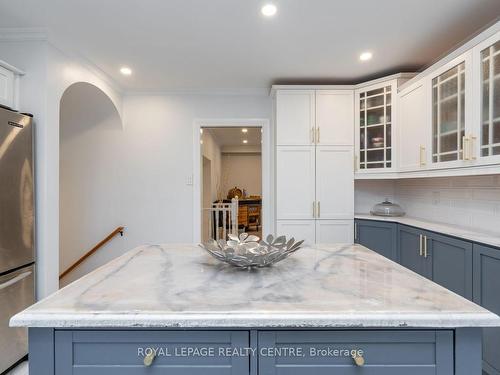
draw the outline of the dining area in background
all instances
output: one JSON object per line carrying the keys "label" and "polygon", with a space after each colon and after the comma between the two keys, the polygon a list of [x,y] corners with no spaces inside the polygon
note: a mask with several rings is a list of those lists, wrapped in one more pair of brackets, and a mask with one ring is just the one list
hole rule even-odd
{"label": "dining area in background", "polygon": [[243,232],[255,235],[262,239],[262,221],[261,216],[262,200],[261,196],[255,195],[246,195],[245,190],[234,187],[228,193],[226,199],[218,200],[212,203],[211,207],[204,209],[208,215],[209,228],[210,228],[207,238],[218,240],[222,239],[226,240],[229,234],[238,235]]}
{"label": "dining area in background", "polygon": [[260,238],[262,238],[261,227],[261,214],[262,200],[260,195],[247,195],[246,190],[235,187],[229,190],[227,197],[223,202],[226,203],[234,198],[238,198],[238,227],[242,229],[245,232],[256,235]]}

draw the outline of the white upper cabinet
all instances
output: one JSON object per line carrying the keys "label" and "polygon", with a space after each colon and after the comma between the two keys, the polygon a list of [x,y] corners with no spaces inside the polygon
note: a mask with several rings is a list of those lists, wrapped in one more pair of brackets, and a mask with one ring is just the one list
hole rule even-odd
{"label": "white upper cabinet", "polygon": [[9,107],[14,107],[14,85],[15,75],[12,71],[0,66],[0,104]]}
{"label": "white upper cabinet", "polygon": [[426,168],[428,164],[428,144],[430,131],[429,126],[429,110],[428,103],[426,99],[427,88],[426,81],[423,79],[402,90],[399,95],[399,138],[399,169],[402,171],[412,171]]}
{"label": "white upper cabinet", "polygon": [[474,127],[473,131],[468,135],[469,139],[469,155],[473,160],[477,160],[481,164],[500,163],[500,32],[497,33],[474,48],[473,53],[474,79],[474,91],[473,96],[475,100],[473,123]]}
{"label": "white upper cabinet", "polygon": [[316,136],[315,142],[319,145],[354,145],[354,97],[353,90],[318,90],[316,93]]}
{"label": "white upper cabinet", "polygon": [[315,124],[315,90],[279,90],[276,95],[276,129],[277,145],[309,145],[314,144]]}
{"label": "white upper cabinet", "polygon": [[319,219],[352,219],[354,215],[354,179],[353,156],[353,150],[352,146],[317,146],[316,149],[316,217]]}
{"label": "white upper cabinet", "polygon": [[315,205],[315,146],[278,146],[276,153],[276,204],[277,220],[283,220],[314,219]]}
{"label": "white upper cabinet", "polygon": [[471,131],[470,127],[471,107],[472,62],[470,53],[466,53],[441,67],[429,77],[431,88],[431,127],[432,131],[431,150],[431,158],[432,166],[446,167],[463,166],[464,162],[470,160],[470,141],[468,135]]}
{"label": "white upper cabinet", "polygon": [[394,153],[394,133],[395,107],[397,87],[397,80],[393,80],[370,86],[356,91],[356,127],[355,136],[357,169],[359,173],[368,172],[386,172],[391,170],[394,166],[393,158]]}

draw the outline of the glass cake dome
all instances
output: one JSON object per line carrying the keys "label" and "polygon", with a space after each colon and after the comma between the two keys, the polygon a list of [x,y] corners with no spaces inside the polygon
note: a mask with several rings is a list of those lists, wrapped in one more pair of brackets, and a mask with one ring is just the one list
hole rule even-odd
{"label": "glass cake dome", "polygon": [[384,202],[376,204],[372,209],[370,214],[377,216],[396,217],[405,215],[405,213],[401,206],[397,204],[391,202],[386,198]]}

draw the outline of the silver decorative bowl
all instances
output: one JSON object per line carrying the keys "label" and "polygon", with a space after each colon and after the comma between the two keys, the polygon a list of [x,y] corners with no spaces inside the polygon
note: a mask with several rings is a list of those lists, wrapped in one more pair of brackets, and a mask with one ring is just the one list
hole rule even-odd
{"label": "silver decorative bowl", "polygon": [[247,268],[266,267],[276,263],[286,258],[299,249],[304,241],[295,242],[294,238],[287,240],[285,236],[280,236],[275,238],[271,235],[267,236],[266,240],[260,241],[259,237],[243,233],[238,237],[229,234],[229,241],[221,240],[216,241],[212,239],[200,245],[204,249],[215,258],[219,260],[240,268]]}

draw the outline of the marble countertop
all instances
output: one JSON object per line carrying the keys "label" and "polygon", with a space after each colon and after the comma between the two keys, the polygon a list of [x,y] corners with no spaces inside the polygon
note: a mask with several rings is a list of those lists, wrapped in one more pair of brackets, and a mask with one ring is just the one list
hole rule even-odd
{"label": "marble countertop", "polygon": [[458,226],[449,225],[430,221],[421,219],[404,216],[402,217],[388,217],[376,216],[369,214],[356,214],[354,218],[358,219],[373,220],[379,221],[394,222],[419,228],[451,236],[470,241],[498,247],[500,248],[500,234],[482,232]]}
{"label": "marble countertop", "polygon": [[10,322],[12,326],[45,327],[329,327],[473,327],[500,326],[500,317],[360,245],[334,245],[303,248],[293,255],[272,267],[248,271],[233,268],[214,259],[201,248],[194,245],[157,245],[138,247],[71,284],[13,317]]}

